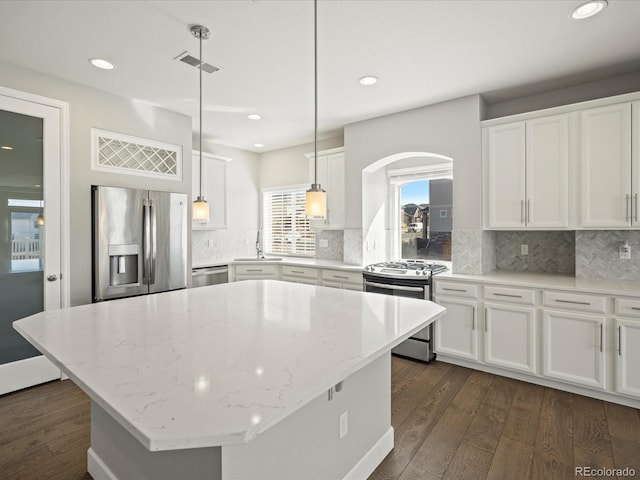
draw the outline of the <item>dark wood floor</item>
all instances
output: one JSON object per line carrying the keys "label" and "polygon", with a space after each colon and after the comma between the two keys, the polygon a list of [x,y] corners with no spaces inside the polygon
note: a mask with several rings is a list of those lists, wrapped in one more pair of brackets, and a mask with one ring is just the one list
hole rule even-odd
{"label": "dark wood floor", "polygon": [[[372,480],[496,479],[523,480],[574,479],[574,466],[598,468],[633,468],[640,480],[640,411],[634,409],[434,361],[428,366],[394,357],[392,363],[392,421],[395,431],[395,447],[372,476]],[[15,480],[57,479],[64,480],[91,480],[86,470],[86,454],[90,441],[89,425],[90,409],[88,398],[70,381],[50,383],[0,397],[0,478]]]}

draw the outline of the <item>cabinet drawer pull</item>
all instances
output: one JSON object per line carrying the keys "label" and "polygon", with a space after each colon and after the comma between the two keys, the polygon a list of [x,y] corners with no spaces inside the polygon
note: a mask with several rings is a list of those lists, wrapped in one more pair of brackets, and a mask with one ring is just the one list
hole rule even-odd
{"label": "cabinet drawer pull", "polygon": [[640,311],[640,307],[629,307],[633,310],[635,310]]}
{"label": "cabinet drawer pull", "polygon": [[333,278],[341,279],[345,279],[348,280],[349,278],[348,276],[332,275]]}
{"label": "cabinet drawer pull", "polygon": [[603,352],[603,325],[604,324],[600,323],[600,352]]}
{"label": "cabinet drawer pull", "polygon": [[248,269],[245,271],[250,272],[261,272],[264,270],[260,269]]}
{"label": "cabinet drawer pull", "polygon": [[467,292],[466,289],[461,289],[451,288],[443,287],[442,290],[449,291],[461,292],[465,293]]}
{"label": "cabinet drawer pull", "polygon": [[510,294],[497,293],[493,293],[494,296],[508,297],[513,298],[523,298],[522,295]]}
{"label": "cabinet drawer pull", "polygon": [[472,330],[475,330],[476,318],[476,307],[474,306],[472,306]]}
{"label": "cabinet drawer pull", "polygon": [[295,270],[291,270],[292,273],[303,274],[305,273],[302,271]]}
{"label": "cabinet drawer pull", "polygon": [[621,329],[621,325],[619,325],[618,328],[618,355],[621,356],[622,354],[622,346]]}
{"label": "cabinet drawer pull", "polygon": [[563,303],[581,305],[585,305],[589,306],[591,305],[590,302],[573,301],[569,300],[555,299],[554,301],[559,303]]}

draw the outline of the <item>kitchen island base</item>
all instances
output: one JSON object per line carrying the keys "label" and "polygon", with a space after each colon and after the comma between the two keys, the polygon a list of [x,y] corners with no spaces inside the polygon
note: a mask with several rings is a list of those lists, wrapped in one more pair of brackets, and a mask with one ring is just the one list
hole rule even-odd
{"label": "kitchen island base", "polygon": [[343,380],[341,391],[334,391],[331,398],[326,390],[275,425],[264,425],[265,431],[248,443],[189,449],[150,451],[123,427],[101,406],[92,400],[91,429],[91,447],[88,452],[88,470],[94,480],[165,479],[187,478],[191,480],[270,479],[289,480],[334,479],[366,479],[393,448],[393,429],[391,425],[390,354],[386,353]]}

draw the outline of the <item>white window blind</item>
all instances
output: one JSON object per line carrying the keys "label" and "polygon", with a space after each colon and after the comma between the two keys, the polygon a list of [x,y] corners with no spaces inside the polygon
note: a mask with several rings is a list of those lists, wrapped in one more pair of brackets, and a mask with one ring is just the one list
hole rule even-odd
{"label": "white window blind", "polygon": [[305,214],[305,188],[291,188],[263,192],[263,217],[264,239],[264,249],[266,253],[286,255],[298,255],[311,256],[315,255],[315,231],[311,229]]}

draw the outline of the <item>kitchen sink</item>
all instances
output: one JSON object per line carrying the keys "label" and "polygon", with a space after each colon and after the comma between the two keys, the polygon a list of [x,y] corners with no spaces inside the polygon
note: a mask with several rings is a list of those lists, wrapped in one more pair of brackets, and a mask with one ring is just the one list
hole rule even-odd
{"label": "kitchen sink", "polygon": [[235,258],[234,261],[239,261],[256,262],[265,261],[265,262],[272,261],[281,261],[284,259],[281,257],[245,257],[243,258]]}

